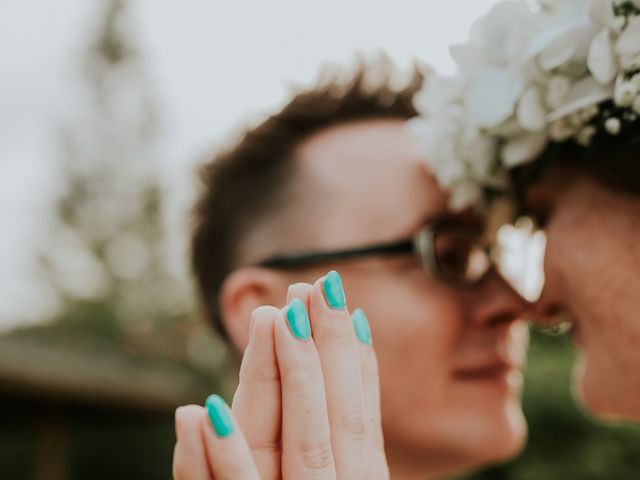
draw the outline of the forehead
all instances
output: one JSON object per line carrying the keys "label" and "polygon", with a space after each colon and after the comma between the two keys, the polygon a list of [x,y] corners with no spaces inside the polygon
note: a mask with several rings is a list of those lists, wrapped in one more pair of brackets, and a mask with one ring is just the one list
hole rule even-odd
{"label": "forehead", "polygon": [[302,176],[307,177],[304,185],[310,185],[313,204],[321,206],[317,214],[327,222],[325,231],[340,232],[340,237],[351,237],[353,241],[359,241],[361,236],[371,240],[397,239],[401,235],[409,234],[426,219],[443,215],[446,211],[446,196],[426,169],[424,160],[416,152],[412,138],[406,128],[404,120],[385,120],[360,121],[331,127],[314,135],[300,146],[298,153]]}

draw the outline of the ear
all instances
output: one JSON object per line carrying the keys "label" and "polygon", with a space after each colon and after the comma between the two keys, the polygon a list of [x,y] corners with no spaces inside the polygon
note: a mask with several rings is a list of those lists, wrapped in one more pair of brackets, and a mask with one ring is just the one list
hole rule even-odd
{"label": "ear", "polygon": [[248,344],[249,329],[251,314],[254,309],[263,305],[271,305],[279,307],[285,304],[287,288],[289,283],[285,275],[276,271],[260,267],[241,267],[228,275],[223,283],[220,293],[220,315],[224,327],[234,345],[242,353]]}

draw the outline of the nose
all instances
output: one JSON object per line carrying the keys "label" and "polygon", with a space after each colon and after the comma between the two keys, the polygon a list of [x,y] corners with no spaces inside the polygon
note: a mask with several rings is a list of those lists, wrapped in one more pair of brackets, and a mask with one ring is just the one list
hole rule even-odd
{"label": "nose", "polygon": [[528,302],[523,298],[493,269],[478,287],[469,293],[473,298],[468,299],[473,306],[470,321],[477,325],[483,325],[489,327],[511,322],[520,319],[529,318],[534,312],[535,306]]}

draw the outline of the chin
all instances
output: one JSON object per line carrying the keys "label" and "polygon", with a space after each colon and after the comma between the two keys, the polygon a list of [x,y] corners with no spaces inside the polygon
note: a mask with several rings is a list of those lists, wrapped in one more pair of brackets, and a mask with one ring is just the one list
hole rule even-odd
{"label": "chin", "polygon": [[467,461],[465,470],[470,470],[506,462],[519,454],[526,444],[528,430],[525,418],[518,400],[512,399],[502,404],[495,404],[491,408],[480,409],[467,417],[462,444]]}
{"label": "chin", "polygon": [[523,416],[521,414],[514,424],[514,419],[507,421],[502,425],[498,422],[493,423],[492,432],[483,435],[479,435],[472,439],[467,446],[466,459],[462,460],[457,466],[457,472],[452,471],[452,473],[466,473],[491,466],[507,462],[517,456],[523,449],[526,443],[527,437],[527,427]]}
{"label": "chin", "polygon": [[629,420],[640,421],[640,392],[630,384],[623,381],[618,372],[606,372],[594,368],[599,362],[590,362],[585,356],[581,356],[574,369],[574,395],[585,410],[597,418],[608,421],[624,421]]}
{"label": "chin", "polygon": [[[504,462],[510,460],[521,452],[526,443],[528,430],[525,418],[521,408],[520,402],[511,401],[502,411],[497,413],[491,423],[487,425],[488,430],[484,439],[479,438],[480,448],[479,452],[482,461],[478,465],[478,466]],[[488,421],[492,417],[486,417]]]}
{"label": "chin", "polygon": [[492,382],[461,382],[456,397],[459,400],[453,403],[455,410],[465,413],[452,414],[457,418],[458,426],[462,431],[457,433],[462,437],[461,443],[465,448],[469,459],[474,459],[473,467],[504,462],[517,455],[523,448],[526,442],[528,429],[521,405],[520,394],[522,382],[522,376],[520,372],[515,372],[506,376],[506,381]]}

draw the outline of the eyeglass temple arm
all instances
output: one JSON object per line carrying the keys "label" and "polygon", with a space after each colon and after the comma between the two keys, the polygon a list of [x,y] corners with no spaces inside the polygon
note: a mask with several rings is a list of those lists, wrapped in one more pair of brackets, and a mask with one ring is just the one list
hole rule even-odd
{"label": "eyeglass temple arm", "polygon": [[401,254],[413,252],[415,248],[415,244],[414,240],[407,240],[391,244],[379,245],[339,251],[325,252],[305,252],[297,254],[275,257],[259,262],[260,266],[276,268],[291,267],[354,258],[371,255],[382,254],[386,255],[391,254]]}

